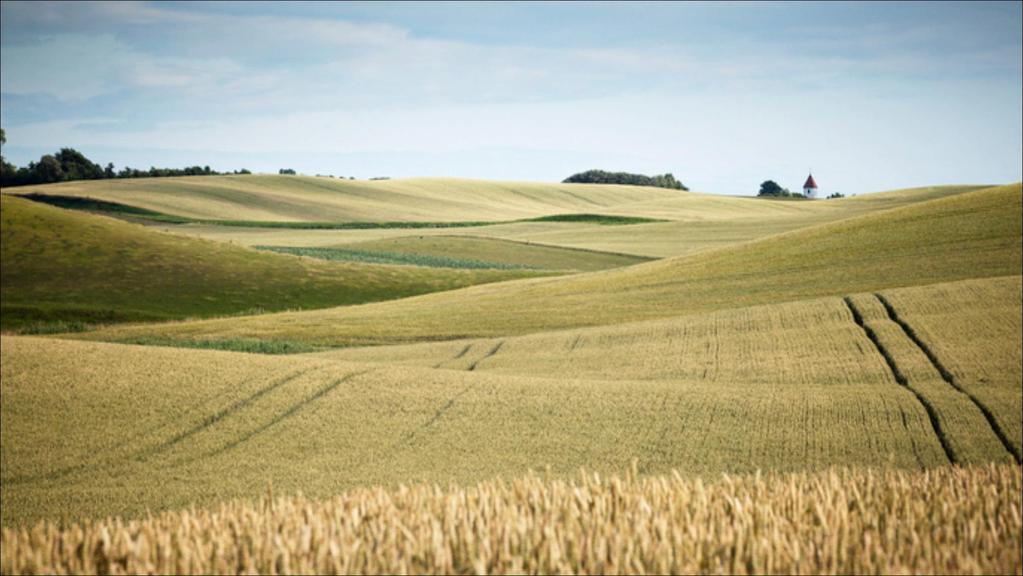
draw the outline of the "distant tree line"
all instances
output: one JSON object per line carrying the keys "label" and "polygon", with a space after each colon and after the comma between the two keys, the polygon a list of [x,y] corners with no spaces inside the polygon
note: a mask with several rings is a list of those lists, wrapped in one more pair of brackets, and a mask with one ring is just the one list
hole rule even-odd
{"label": "distant tree line", "polygon": [[[26,167],[16,167],[0,156],[0,186],[4,187],[81,180],[97,180],[101,179],[212,175],[226,174],[211,169],[207,166],[193,166],[182,168],[161,168],[151,167],[147,170],[126,167],[116,171],[113,163],[109,163],[104,167],[91,161],[78,151],[71,148],[62,148],[57,153],[44,155],[36,162],[31,162]],[[249,170],[243,168],[232,174],[251,174]],[[6,143],[5,135],[0,128],[0,144]]]}
{"label": "distant tree line", "polygon": [[617,184],[658,187],[681,190],[689,189],[679,181],[670,173],[652,176],[622,172],[609,172],[601,170],[589,170],[571,176],[562,181],[566,183],[584,183]]}

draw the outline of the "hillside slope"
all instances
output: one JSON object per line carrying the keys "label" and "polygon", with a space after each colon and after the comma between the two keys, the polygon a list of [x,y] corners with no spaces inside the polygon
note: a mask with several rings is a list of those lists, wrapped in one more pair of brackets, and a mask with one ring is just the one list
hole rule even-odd
{"label": "hillside slope", "polygon": [[[902,348],[891,347],[893,361],[910,379],[903,384],[844,298],[826,298],[645,322],[515,338],[290,356],[270,356],[9,336],[0,345],[3,523],[19,523],[41,517],[129,514],[264,494],[271,483],[276,493],[332,494],[352,486],[420,481],[468,483],[545,468],[560,476],[575,474],[581,466],[604,474],[634,465],[644,474],[679,469],[684,475],[819,469],[835,466],[931,468],[949,463],[1012,462],[1014,457],[970,397],[913,365],[922,350],[900,333]],[[929,331],[928,339],[985,406],[995,410],[995,423],[1018,441],[1021,413],[991,403],[1019,392],[1019,323],[1004,315],[1019,312],[1020,276],[883,291],[913,325],[925,326],[919,306],[940,292],[950,298],[931,307],[961,319],[973,318],[976,343],[965,343],[953,332]],[[968,306],[973,296],[993,298],[1000,306]],[[883,315],[866,319],[880,332],[889,322]],[[969,359],[986,353],[988,359],[982,371]]]}
{"label": "hillside slope", "polygon": [[437,178],[366,181],[354,181],[302,176],[248,175],[85,181],[9,189],[11,193],[86,197],[130,205],[162,213],[202,219],[301,222],[498,221],[566,213],[592,213],[629,203],[668,199],[686,192],[648,187],[605,185],[529,183]]}
{"label": "hillside slope", "polygon": [[226,244],[166,234],[105,217],[54,208],[5,194],[1,196],[0,260],[3,272],[0,282],[0,316],[5,330],[39,322],[109,322],[168,319],[233,314],[259,309],[266,310],[304,309],[368,302],[538,274],[522,270],[460,270],[339,263],[265,253]]}
{"label": "hillside slope", "polygon": [[335,249],[375,252],[432,258],[468,259],[537,269],[558,270],[593,271],[626,266],[648,261],[648,258],[615,253],[537,244],[496,238],[461,235],[438,235],[403,236],[363,242],[335,245]]}
{"label": "hillside slope", "polygon": [[962,279],[1021,274],[1021,186],[1017,184],[976,191],[787,233],[751,243],[613,270],[556,279],[541,279],[481,287],[351,308],[252,317],[235,321],[189,322],[171,326],[116,329],[89,334],[85,337],[118,341],[155,337],[183,341],[254,336],[311,342],[326,345],[374,344],[469,337],[505,336],[556,329],[674,316],[688,313]]}
{"label": "hillside slope", "polygon": [[210,220],[284,222],[435,222],[504,221],[562,214],[592,213],[700,222],[755,220],[762,223],[793,220],[803,225],[968,191],[978,186],[942,186],[895,191],[824,202],[790,202],[705,194],[638,186],[493,181],[450,178],[417,178],[370,181],[354,181],[302,176],[247,175],[83,181],[6,189],[5,193],[80,197],[118,203],[170,215]]}

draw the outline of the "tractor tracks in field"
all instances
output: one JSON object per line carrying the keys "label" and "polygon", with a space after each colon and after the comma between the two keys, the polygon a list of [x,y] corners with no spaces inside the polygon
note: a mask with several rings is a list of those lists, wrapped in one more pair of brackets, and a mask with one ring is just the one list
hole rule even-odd
{"label": "tractor tracks in field", "polygon": [[505,340],[501,340],[495,345],[487,352],[483,356],[471,363],[467,369],[467,371],[475,371],[479,364],[485,360],[495,355],[501,348],[504,344]]}
{"label": "tractor tracks in field", "polygon": [[875,297],[881,302],[891,320],[900,326],[907,337],[922,351],[945,382],[971,400],[972,402],[984,416],[992,430],[1004,447],[1015,460],[1017,464],[1021,464],[1021,455],[1009,439],[1007,434],[998,422],[993,413],[976,397],[957,383],[953,374],[946,368],[933,351],[919,336],[910,324],[904,319],[899,316],[896,310],[889,300],[879,293],[875,293]]}
{"label": "tractor tracks in field", "polygon": [[475,386],[475,381],[464,387],[438,407],[432,416],[425,422],[419,426],[407,432],[386,450],[388,454],[392,454],[403,447],[409,447],[418,436],[427,431],[437,423],[455,404],[457,400],[465,395]]}
{"label": "tractor tracks in field", "polygon": [[[452,357],[432,365],[436,369],[443,368],[448,364],[455,362],[466,357],[474,347],[478,344],[482,346],[486,341],[480,340],[468,344]],[[504,344],[505,340],[500,340],[482,355],[469,363],[464,369],[466,371],[475,371],[480,363],[496,354]],[[453,365],[450,369],[462,369]]]}
{"label": "tractor tracks in field", "polygon": [[581,340],[582,336],[581,334],[578,334],[573,340],[569,348],[568,353],[570,353],[574,352],[576,348],[577,348]]}
{"label": "tractor tracks in field", "polygon": [[196,435],[210,429],[220,421],[244,409],[255,402],[287,384],[301,377],[312,369],[305,369],[276,380],[269,385],[259,389],[251,395],[236,401],[230,405],[206,417],[198,424],[145,451],[135,454],[133,459],[144,460],[167,451]]}
{"label": "tractor tracks in field", "polygon": [[[416,439],[436,425],[455,405],[458,400],[464,396],[475,386],[477,382],[470,382],[441,404],[427,421],[405,433],[387,449],[387,453],[392,454],[402,449],[411,446]],[[505,340],[501,340],[492,346],[481,356],[469,364],[465,371],[471,372],[476,370],[480,363],[498,353],[504,344]],[[469,343],[458,353],[454,357],[435,366],[437,368],[446,363],[464,358],[477,343]]]}
{"label": "tractor tracks in field", "polygon": [[456,355],[449,359],[441,361],[433,366],[433,368],[440,368],[446,363],[455,361],[463,357],[470,351],[474,344],[475,343],[469,343],[463,348]]}
{"label": "tractor tracks in field", "polygon": [[[974,395],[956,382],[955,378],[917,332],[898,312],[889,300],[879,292],[871,295],[847,296],[844,300],[854,319],[884,359],[897,382],[911,391],[926,411],[932,427],[949,461],[956,464],[967,464],[998,457],[1001,452],[1019,464],[1020,456],[992,412]],[[865,310],[871,316],[865,317]]]}
{"label": "tractor tracks in field", "polygon": [[910,383],[897,364],[893,355],[880,340],[876,332],[865,321],[862,313],[853,302],[850,296],[843,299],[853,317],[854,322],[861,328],[883,358],[897,383],[909,390],[923,407],[928,416],[933,430],[949,462],[958,464],[958,459],[942,426],[936,410],[932,404],[915,388]]}
{"label": "tractor tracks in field", "polygon": [[318,389],[273,417],[263,424],[229,441],[220,447],[188,460],[193,461],[214,457],[229,451],[241,445],[293,416],[308,406],[336,389],[343,384],[357,377],[368,373],[373,370],[364,370],[347,374]]}
{"label": "tractor tracks in field", "polygon": [[[94,451],[92,457],[81,463],[38,474],[5,478],[3,483],[18,484],[27,482],[59,480],[75,473],[116,467],[126,462],[143,461],[167,451],[179,444],[213,426],[217,423],[303,375],[311,369],[297,371],[280,378],[275,379],[269,384],[219,410],[205,417],[197,424],[153,446],[127,453],[99,449]],[[155,427],[120,441],[119,444],[141,442],[172,425],[174,421],[167,421]],[[213,397],[197,402],[185,410],[181,416],[192,413],[202,405],[215,399],[218,394]]]}

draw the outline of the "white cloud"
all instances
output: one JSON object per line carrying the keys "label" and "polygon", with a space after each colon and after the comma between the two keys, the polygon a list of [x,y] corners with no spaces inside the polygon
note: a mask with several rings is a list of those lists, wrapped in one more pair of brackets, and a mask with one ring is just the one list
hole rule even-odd
{"label": "white cloud", "polygon": [[[773,170],[802,172],[808,164],[838,173],[843,165],[878,163],[878,158],[919,162],[909,150],[917,143],[950,142],[946,129],[932,120],[940,115],[970,116],[962,131],[999,124],[965,109],[972,104],[964,94],[945,90],[958,85],[953,77],[977,66],[1009,67],[1020,59],[997,51],[969,50],[941,59],[921,48],[934,40],[933,34],[911,28],[887,37],[884,28],[857,30],[818,27],[812,37],[700,46],[679,41],[639,46],[575,47],[501,46],[421,37],[393,25],[299,18],[208,14],[135,3],[41,7],[35,18],[58,24],[77,17],[90,34],[63,34],[3,46],[2,91],[13,94],[48,94],[66,101],[137,92],[139,106],[157,89],[185,103],[179,116],[154,108],[150,127],[121,132],[107,119],[99,119],[106,129],[94,130],[80,119],[6,127],[11,141],[26,146],[70,145],[115,148],[161,147],[174,150],[244,154],[358,154],[402,152],[452,156],[485,149],[505,149],[577,159],[618,157],[659,170],[673,169],[689,183],[711,189],[724,183],[774,177]],[[161,43],[148,43],[112,32],[119,27],[160,36]],[[958,145],[941,148],[941,162],[953,163]],[[846,191],[859,189],[856,170],[848,169]],[[878,94],[891,86],[903,91],[892,96]],[[905,94],[925,87],[934,91],[927,94]],[[1000,132],[996,142],[1013,142]]]}
{"label": "white cloud", "polygon": [[44,39],[40,43],[5,47],[0,58],[0,83],[7,94],[44,94],[65,101],[80,101],[130,88],[175,87],[190,90],[200,90],[214,86],[242,73],[242,68],[230,60],[222,58],[190,59],[154,56],[136,51],[108,33],[100,36],[60,35]]}

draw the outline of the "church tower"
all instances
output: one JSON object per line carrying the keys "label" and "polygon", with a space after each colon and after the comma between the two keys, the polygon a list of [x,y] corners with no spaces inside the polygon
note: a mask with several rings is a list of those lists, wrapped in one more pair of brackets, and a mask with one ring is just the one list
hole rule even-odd
{"label": "church tower", "polygon": [[804,195],[809,198],[815,198],[816,196],[818,187],[811,173],[808,177],[803,187],[804,191]]}

